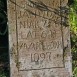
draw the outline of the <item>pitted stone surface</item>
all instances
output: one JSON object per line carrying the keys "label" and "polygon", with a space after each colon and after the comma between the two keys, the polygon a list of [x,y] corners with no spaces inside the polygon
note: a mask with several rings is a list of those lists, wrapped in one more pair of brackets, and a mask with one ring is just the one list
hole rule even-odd
{"label": "pitted stone surface", "polygon": [[[8,15],[9,33],[9,41],[10,49],[9,47],[10,53],[9,51],[10,56],[10,60],[11,76],[9,77],[71,77],[72,74],[71,69],[72,69],[71,62],[70,44],[70,35],[69,26],[65,26],[68,24],[64,21],[66,20],[64,16],[66,16],[66,13],[64,13],[65,10],[66,8],[67,9],[67,0],[8,0],[7,5],[8,3]],[[64,8],[65,8],[65,9],[61,9]]]}

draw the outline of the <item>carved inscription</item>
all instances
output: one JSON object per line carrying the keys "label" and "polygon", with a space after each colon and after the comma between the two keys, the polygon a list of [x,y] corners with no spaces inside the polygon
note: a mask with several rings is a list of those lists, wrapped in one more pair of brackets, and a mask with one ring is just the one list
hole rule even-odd
{"label": "carved inscription", "polygon": [[48,53],[43,53],[37,54],[39,53],[31,54],[31,62],[39,62],[39,60],[44,61],[45,59],[49,59],[47,60],[51,61],[51,52],[46,52]]}
{"label": "carved inscription", "polygon": [[[18,62],[19,62],[19,70],[29,70],[30,69],[32,70],[32,69],[53,68],[53,67],[63,67],[63,46],[62,46],[62,32],[61,32],[61,25],[60,24],[61,23],[61,17],[59,15],[56,14],[56,12],[55,13],[53,9],[58,9],[54,5],[53,3],[56,3],[56,6],[59,7],[60,6],[60,4],[57,4],[57,1],[58,1],[58,3],[60,3],[60,0],[57,0],[56,2],[54,2],[54,0],[51,1],[51,2],[48,2],[48,1],[45,4],[44,1],[41,0],[39,1],[38,0],[25,0],[24,4],[23,1],[21,2],[20,7],[19,6],[17,6],[18,12],[17,12],[17,17],[18,19],[17,19],[17,30],[18,30],[18,54],[20,55],[18,57],[19,57]],[[51,7],[50,3],[53,4],[53,7]]]}
{"label": "carved inscription", "polygon": [[59,48],[62,48],[62,44],[61,41],[57,41],[45,42],[40,42],[42,41],[38,42],[35,42],[25,43],[21,41],[19,44],[19,50],[20,50],[24,49],[28,51],[33,50],[37,52],[38,51],[43,50],[41,51],[45,50],[43,51],[51,50],[55,50]]}

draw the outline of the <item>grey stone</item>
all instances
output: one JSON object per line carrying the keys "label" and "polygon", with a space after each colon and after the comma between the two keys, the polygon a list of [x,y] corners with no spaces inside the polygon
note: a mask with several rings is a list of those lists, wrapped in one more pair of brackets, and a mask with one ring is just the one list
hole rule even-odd
{"label": "grey stone", "polygon": [[9,45],[10,63],[10,68],[11,72],[10,77],[71,77],[72,75],[72,69],[71,58],[70,36],[70,29],[68,25],[67,18],[68,20],[67,12],[66,14],[65,10],[68,9],[67,4],[68,0],[9,0],[7,1],[8,11],[8,15],[9,39]]}

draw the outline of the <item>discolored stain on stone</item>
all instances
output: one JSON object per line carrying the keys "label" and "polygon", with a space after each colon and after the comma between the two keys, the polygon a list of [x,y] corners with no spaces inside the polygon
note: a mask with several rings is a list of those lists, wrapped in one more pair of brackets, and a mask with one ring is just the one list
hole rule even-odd
{"label": "discolored stain on stone", "polygon": [[7,3],[8,8],[8,12],[9,34],[9,45],[10,63],[11,73],[11,77],[61,77],[65,76],[66,77],[70,76],[71,77],[72,73],[71,57],[70,46],[70,34],[69,27],[67,22],[68,16],[67,17],[68,12],[68,8],[67,6],[68,0],[8,0]]}
{"label": "discolored stain on stone", "polygon": [[34,73],[32,77],[40,77],[40,75],[35,73]]}

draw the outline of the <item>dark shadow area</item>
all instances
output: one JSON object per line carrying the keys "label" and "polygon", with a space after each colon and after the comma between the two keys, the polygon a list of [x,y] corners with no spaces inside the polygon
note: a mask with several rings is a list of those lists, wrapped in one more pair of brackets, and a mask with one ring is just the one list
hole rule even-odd
{"label": "dark shadow area", "polygon": [[9,77],[9,51],[8,38],[8,34],[7,21],[7,0],[0,0],[0,77]]}

